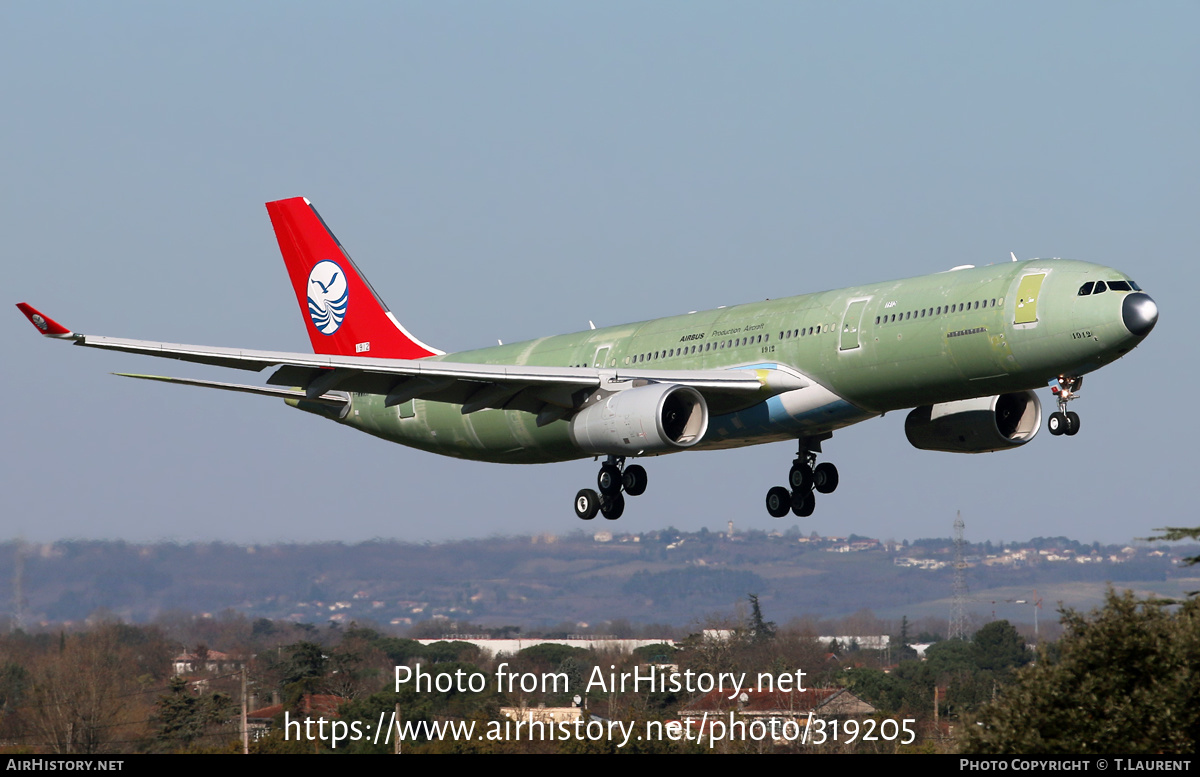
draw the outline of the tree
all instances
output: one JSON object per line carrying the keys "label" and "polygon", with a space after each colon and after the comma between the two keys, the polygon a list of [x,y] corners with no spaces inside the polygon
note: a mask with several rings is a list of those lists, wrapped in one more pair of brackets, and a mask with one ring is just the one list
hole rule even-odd
{"label": "tree", "polygon": [[[168,691],[157,701],[157,711],[153,720],[156,726],[155,741],[168,750],[189,747],[202,738],[214,733],[212,729],[230,721],[234,712],[234,705],[229,696],[221,693],[210,693],[196,694],[191,692],[185,679],[178,676],[171,679],[168,685]],[[226,738],[231,738],[233,730],[223,732]]]}
{"label": "tree", "polygon": [[1070,754],[1128,753],[1191,754],[1200,746],[1200,600],[1193,598],[1174,611],[1161,601],[1139,600],[1130,592],[1119,595],[1109,590],[1104,607],[1086,616],[1072,610],[1064,610],[1061,619],[1068,632],[1051,650],[1044,651],[1037,665],[1020,670],[1016,683],[1005,690],[996,702],[983,708],[977,726],[968,726],[960,748],[971,753]]}
{"label": "tree", "polygon": [[757,594],[750,593],[748,597],[751,605],[751,614],[748,628],[751,641],[758,643],[774,639],[776,631],[776,623],[765,621],[762,614]]}
{"label": "tree", "polygon": [[1012,625],[1006,619],[989,623],[976,633],[973,640],[977,655],[976,659],[980,670],[1003,671],[1028,664],[1031,658],[1024,640]]}
{"label": "tree", "polygon": [[91,633],[75,635],[60,635],[59,650],[38,656],[31,666],[27,689],[23,694],[24,709],[18,712],[35,739],[55,754],[117,752],[125,741],[139,737],[144,731],[145,712],[135,677],[139,660],[132,649],[120,643],[117,630],[107,625]]}

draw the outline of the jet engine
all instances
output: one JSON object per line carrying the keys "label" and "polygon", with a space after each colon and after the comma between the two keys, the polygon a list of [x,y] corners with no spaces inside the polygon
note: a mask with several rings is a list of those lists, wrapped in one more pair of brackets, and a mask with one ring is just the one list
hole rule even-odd
{"label": "jet engine", "polygon": [[570,420],[569,431],[573,443],[588,454],[639,455],[668,453],[691,447],[701,440],[707,429],[708,411],[705,400],[697,390],[683,385],[652,383],[604,395],[598,395]]}
{"label": "jet engine", "polygon": [[966,453],[991,452],[1020,446],[1030,441],[1040,429],[1042,416],[1040,402],[1033,390],[918,407],[910,412],[905,421],[905,433],[910,443],[918,449]]}

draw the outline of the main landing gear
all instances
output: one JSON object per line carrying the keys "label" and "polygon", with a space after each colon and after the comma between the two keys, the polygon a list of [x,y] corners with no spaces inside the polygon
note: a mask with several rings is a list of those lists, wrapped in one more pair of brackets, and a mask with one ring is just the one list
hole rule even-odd
{"label": "main landing gear", "polygon": [[1080,419],[1078,413],[1066,411],[1067,403],[1072,400],[1077,398],[1079,390],[1082,384],[1082,376],[1075,377],[1069,376],[1059,376],[1057,386],[1052,386],[1051,390],[1055,397],[1059,408],[1057,412],[1051,413],[1048,419],[1048,428],[1051,434],[1056,436],[1065,434],[1071,436],[1076,435],[1080,427]]}
{"label": "main landing gear", "polygon": [[811,516],[815,509],[815,491],[825,494],[832,493],[837,487],[839,480],[838,471],[832,463],[826,462],[816,464],[817,455],[820,451],[820,440],[800,439],[797,456],[789,472],[788,480],[790,488],[775,486],[768,491],[766,499],[767,510],[774,518],[781,518],[790,511],[801,518]]}
{"label": "main landing gear", "polygon": [[584,520],[592,520],[599,511],[607,520],[617,520],[623,513],[625,504],[624,495],[635,496],[641,495],[646,490],[648,479],[646,471],[642,466],[636,464],[625,466],[625,458],[609,455],[601,467],[597,477],[598,492],[592,489],[581,489],[575,497],[575,510],[578,517]]}

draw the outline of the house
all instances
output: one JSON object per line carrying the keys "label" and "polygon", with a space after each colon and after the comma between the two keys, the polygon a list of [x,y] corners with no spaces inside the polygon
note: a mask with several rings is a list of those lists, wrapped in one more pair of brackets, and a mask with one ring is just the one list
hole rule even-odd
{"label": "house", "polygon": [[244,662],[243,659],[220,651],[202,648],[198,648],[195,652],[185,652],[175,657],[172,663],[174,676],[185,675],[194,675],[206,672],[212,674],[220,673],[225,674],[241,671]]}
{"label": "house", "polygon": [[728,699],[729,691],[714,690],[696,699],[679,711],[679,718],[686,723],[689,719],[698,723],[702,719],[736,712],[749,720],[759,719],[764,720],[795,721],[802,725],[810,713],[820,717],[872,715],[877,709],[843,688],[811,688],[803,690],[780,691],[758,690],[752,688],[740,692],[737,699]]}
{"label": "house", "polygon": [[523,721],[529,723],[539,722],[550,726],[565,722],[571,724],[582,718],[583,710],[579,707],[502,707],[499,714],[512,721]]}
{"label": "house", "polygon": [[[301,721],[311,719],[335,719],[339,717],[338,707],[350,700],[340,696],[323,694],[306,694],[301,698],[299,714],[295,718]],[[284,713],[284,704],[274,704],[247,712],[247,728],[252,739],[257,740],[271,730],[275,719]]]}

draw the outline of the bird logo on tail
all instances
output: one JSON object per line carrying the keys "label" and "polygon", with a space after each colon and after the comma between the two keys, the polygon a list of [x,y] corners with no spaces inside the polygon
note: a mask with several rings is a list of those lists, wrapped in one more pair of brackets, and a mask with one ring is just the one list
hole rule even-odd
{"label": "bird logo on tail", "polygon": [[348,304],[348,285],[345,274],[336,262],[325,260],[316,264],[310,272],[308,280],[307,300],[309,315],[315,327],[324,335],[333,335],[341,325],[345,317]]}

